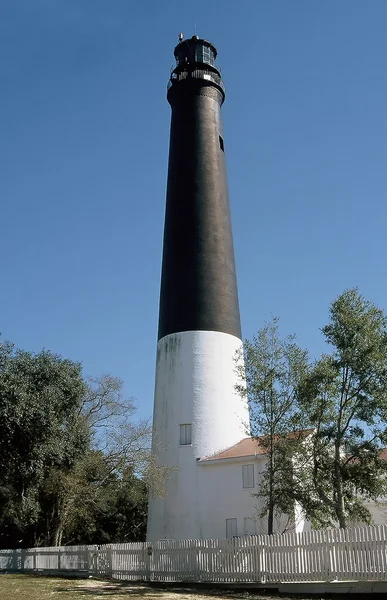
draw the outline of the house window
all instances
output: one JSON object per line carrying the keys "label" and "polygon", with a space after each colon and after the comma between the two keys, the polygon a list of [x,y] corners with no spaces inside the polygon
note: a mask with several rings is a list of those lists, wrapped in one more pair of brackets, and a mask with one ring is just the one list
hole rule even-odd
{"label": "house window", "polygon": [[219,137],[219,142],[221,151],[225,152],[224,151],[224,142],[222,137],[220,135]]}
{"label": "house window", "polygon": [[237,520],[236,518],[232,518],[230,519],[226,519],[226,537],[228,538],[232,538],[236,536],[237,536]]}
{"label": "house window", "polygon": [[192,443],[192,428],[191,424],[181,424],[180,427],[180,445],[191,445]]}
{"label": "house window", "polygon": [[242,476],[243,488],[254,488],[255,484],[254,479],[254,466],[253,464],[249,464],[247,465],[243,465],[242,468]]}
{"label": "house window", "polygon": [[257,531],[256,525],[256,521],[250,517],[245,517],[244,520],[244,535],[247,536],[252,535],[256,535]]}

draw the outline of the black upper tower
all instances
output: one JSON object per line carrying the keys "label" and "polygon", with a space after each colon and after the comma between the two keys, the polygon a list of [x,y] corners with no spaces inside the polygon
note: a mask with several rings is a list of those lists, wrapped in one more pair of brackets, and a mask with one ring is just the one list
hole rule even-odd
{"label": "black upper tower", "polygon": [[225,147],[221,125],[220,108],[225,98],[225,91],[220,71],[215,62],[217,54],[216,48],[209,42],[194,36],[177,44],[174,53],[176,61],[168,84],[167,97],[172,110],[163,256],[158,339],[173,333],[198,330],[223,332],[241,338],[241,332],[225,159]]}

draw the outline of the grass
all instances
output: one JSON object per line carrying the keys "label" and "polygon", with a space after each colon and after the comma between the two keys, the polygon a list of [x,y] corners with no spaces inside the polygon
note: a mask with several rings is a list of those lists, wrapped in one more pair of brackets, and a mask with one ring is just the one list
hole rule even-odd
{"label": "grass", "polygon": [[108,600],[151,600],[168,600],[173,597],[177,600],[182,600],[181,594],[176,594],[165,591],[153,589],[142,584],[112,581],[104,581],[92,579],[83,580],[75,579],[54,578],[19,574],[0,574],[0,600],[100,600],[104,598]]}
{"label": "grass", "polygon": [[[55,578],[43,577],[19,574],[0,574],[0,600],[100,600],[104,598],[108,600],[121,600],[125,598],[132,600],[159,600],[163,597],[163,593],[139,584],[130,584],[126,582],[108,582],[90,579],[86,580]],[[164,596],[164,600],[168,597]]]}
{"label": "grass", "polygon": [[[268,596],[264,593],[235,592],[231,590],[209,589],[200,589],[192,587],[157,588],[138,583],[84,579],[85,580],[57,578],[19,574],[0,574],[0,600],[148,600],[273,600],[274,596]],[[285,596],[281,596],[282,600],[291,600]],[[361,596],[356,596],[360,600]]]}
{"label": "grass", "polygon": [[185,588],[175,589],[156,589],[140,583],[135,583],[89,579],[85,580],[56,578],[18,574],[0,574],[0,600],[125,600],[196,600],[247,599],[252,600],[256,598],[263,600],[268,597],[252,595],[245,593],[240,594],[228,591],[209,591]]}
{"label": "grass", "polygon": [[[19,574],[0,574],[0,600],[100,600],[104,599],[109,600],[156,600],[192,600],[193,593],[196,600],[204,597],[192,590],[180,590],[156,589],[140,583],[135,583],[89,579],[84,580],[57,578]],[[210,600],[215,597],[206,595],[206,600]]]}

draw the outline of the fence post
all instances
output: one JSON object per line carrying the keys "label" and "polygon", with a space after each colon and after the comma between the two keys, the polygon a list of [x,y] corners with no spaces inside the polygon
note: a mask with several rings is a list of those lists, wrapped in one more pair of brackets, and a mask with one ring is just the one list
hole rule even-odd
{"label": "fence post", "polygon": [[145,574],[146,581],[150,582],[151,580],[151,563],[153,551],[152,545],[150,544],[149,543],[146,549],[145,559],[146,565],[146,576]]}
{"label": "fence post", "polygon": [[25,566],[25,549],[21,549],[20,556],[20,567],[22,571],[24,570]]}
{"label": "fence post", "polygon": [[90,565],[89,554],[89,550],[88,546],[85,546],[84,551],[84,566],[85,570],[89,573],[87,574],[90,575]]}
{"label": "fence post", "polygon": [[18,571],[18,554],[17,550],[13,550],[12,553],[12,570],[14,571]]}
{"label": "fence post", "polygon": [[87,569],[90,576],[96,575],[97,574],[98,562],[98,551],[97,547],[92,548],[86,547],[87,565]]}
{"label": "fence post", "polygon": [[113,578],[113,548],[111,544],[108,547],[107,551],[108,563],[109,574],[109,578]]}
{"label": "fence post", "polygon": [[327,581],[331,582],[334,578],[333,574],[334,566],[334,555],[335,551],[334,546],[334,538],[333,534],[331,530],[327,530],[326,534],[327,546],[326,554],[327,566]]}
{"label": "fence post", "polygon": [[260,540],[258,556],[259,556],[259,582],[265,584],[266,582],[266,555],[265,536],[259,536]]}
{"label": "fence post", "polygon": [[94,553],[94,557],[93,564],[94,573],[97,577],[99,574],[100,559],[99,548],[101,547],[97,546]]}

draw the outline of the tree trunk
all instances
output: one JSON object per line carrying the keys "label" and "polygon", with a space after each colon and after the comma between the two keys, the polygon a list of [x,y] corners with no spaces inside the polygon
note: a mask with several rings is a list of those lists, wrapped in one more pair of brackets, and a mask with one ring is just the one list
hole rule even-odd
{"label": "tree trunk", "polygon": [[62,545],[62,540],[65,521],[66,511],[65,502],[64,504],[63,500],[58,498],[56,502],[55,518],[53,519],[52,530],[52,545],[56,547]]}
{"label": "tree trunk", "polygon": [[269,487],[268,510],[268,534],[271,535],[273,534],[274,524],[274,509],[275,505],[274,496],[274,467],[273,452],[272,448],[270,454],[270,458]]}
{"label": "tree trunk", "polygon": [[55,532],[54,545],[57,546],[61,546],[62,544],[63,530],[63,526],[61,522],[57,527]]}
{"label": "tree trunk", "polygon": [[269,501],[268,516],[268,534],[271,535],[273,534],[274,518],[274,506],[272,501]]}
{"label": "tree trunk", "polygon": [[345,529],[346,527],[346,519],[344,507],[344,499],[342,485],[342,479],[340,465],[340,445],[337,441],[335,444],[334,475],[334,496],[336,500],[335,505],[335,510],[337,518],[339,523],[339,527]]}

